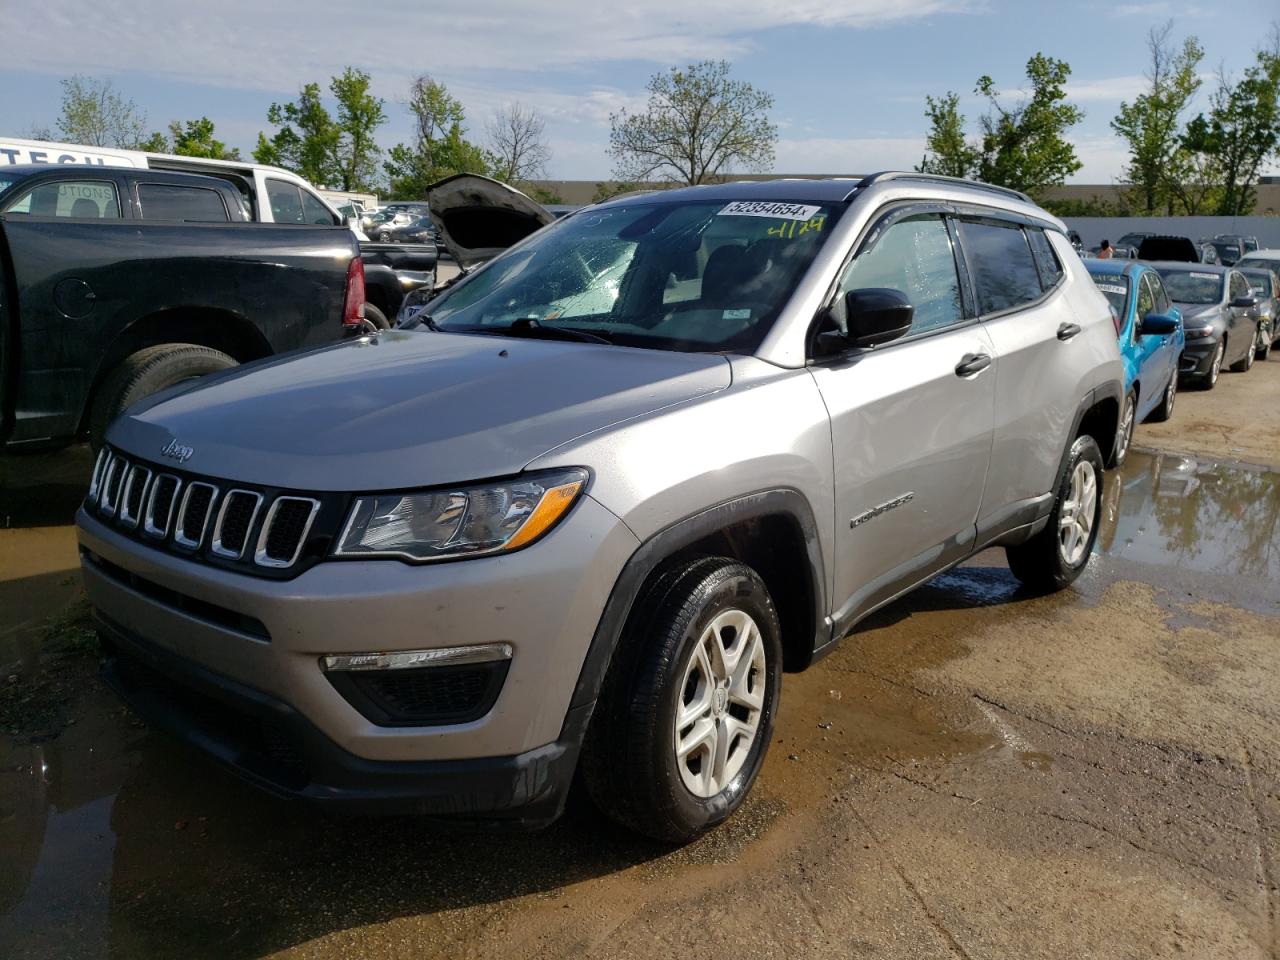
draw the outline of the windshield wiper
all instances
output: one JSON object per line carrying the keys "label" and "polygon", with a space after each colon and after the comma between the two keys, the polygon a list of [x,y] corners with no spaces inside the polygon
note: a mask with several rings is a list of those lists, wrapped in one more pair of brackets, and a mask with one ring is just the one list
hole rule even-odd
{"label": "windshield wiper", "polygon": [[424,312],[420,312],[411,318],[411,322],[409,326],[423,325],[433,332],[442,332],[442,329],[432,317]]}
{"label": "windshield wiper", "polygon": [[606,337],[581,329],[571,327],[548,325],[535,318],[518,318],[507,328],[507,332],[519,335],[553,338],[558,336],[581,341],[599,343],[611,345],[612,341]]}

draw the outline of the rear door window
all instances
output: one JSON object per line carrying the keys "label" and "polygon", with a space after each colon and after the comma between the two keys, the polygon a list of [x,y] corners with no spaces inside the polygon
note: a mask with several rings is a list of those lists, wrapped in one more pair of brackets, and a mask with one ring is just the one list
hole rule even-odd
{"label": "rear door window", "polygon": [[230,217],[221,195],[214,189],[173,184],[141,183],[136,188],[143,218],[149,220],[164,220],[194,222],[228,222]]}
{"label": "rear door window", "polygon": [[121,216],[118,195],[115,184],[110,181],[57,181],[43,183],[35,187],[8,205],[3,212],[9,214],[78,219],[117,219]]}
{"label": "rear door window", "polygon": [[297,224],[306,223],[298,187],[294,184],[269,177],[266,181],[268,198],[272,211],[273,219],[276,223]]}
{"label": "rear door window", "polygon": [[968,267],[974,281],[980,314],[986,315],[1017,308],[1039,299],[1042,294],[1040,274],[1028,240],[1020,226],[983,221],[960,220],[959,229]]}

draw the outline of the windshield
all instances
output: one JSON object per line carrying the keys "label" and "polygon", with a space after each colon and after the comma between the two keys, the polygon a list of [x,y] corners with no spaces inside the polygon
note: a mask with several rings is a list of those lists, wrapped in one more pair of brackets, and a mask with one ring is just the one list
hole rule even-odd
{"label": "windshield", "polygon": [[789,202],[719,201],[657,203],[647,200],[585,211],[550,225],[498,257],[426,307],[431,318],[441,330],[525,334],[532,328],[575,330],[621,344],[671,350],[751,352],[759,345],[826,237],[841,208]]}
{"label": "windshield", "polygon": [[1122,274],[1091,274],[1094,282],[1098,288],[1107,298],[1117,316],[1122,318],[1126,315],[1125,310],[1126,301],[1129,290],[1129,279]]}
{"label": "windshield", "polygon": [[1238,259],[1241,253],[1239,246],[1235,243],[1217,241],[1212,244],[1222,258],[1229,258]]}
{"label": "windshield", "polygon": [[1258,297],[1265,298],[1270,298],[1273,294],[1273,289],[1271,281],[1271,275],[1267,272],[1252,270],[1243,272],[1248,281],[1251,288]]}
{"label": "windshield", "polygon": [[1166,289],[1171,299],[1176,302],[1195,305],[1218,303],[1222,299],[1223,275],[1214,273],[1171,269],[1160,269],[1160,273],[1164,281]]}

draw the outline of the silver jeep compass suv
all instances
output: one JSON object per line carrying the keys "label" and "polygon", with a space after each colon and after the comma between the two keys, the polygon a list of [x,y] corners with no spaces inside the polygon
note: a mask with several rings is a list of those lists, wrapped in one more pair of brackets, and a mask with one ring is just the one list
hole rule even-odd
{"label": "silver jeep compass suv", "polygon": [[[682,842],[724,821],[742,802],[761,767],[781,701],[781,673],[808,667],[872,611],[989,545],[1004,546],[1014,575],[1035,590],[1064,588],[1085,566],[1098,529],[1103,463],[1116,438],[1122,375],[1110,312],[1056,219],[1013,191],[905,172],[863,178],[735,183],[631,196],[585,209],[535,232],[455,283],[390,332],[234,369],[148,399],[113,423],[78,522],[85,583],[108,650],[107,678],[138,712],[275,793],[335,804],[541,825],[559,815],[575,770],[611,817],[652,836]],[[524,215],[510,202],[483,222]],[[463,229],[443,213],[442,236]]]}

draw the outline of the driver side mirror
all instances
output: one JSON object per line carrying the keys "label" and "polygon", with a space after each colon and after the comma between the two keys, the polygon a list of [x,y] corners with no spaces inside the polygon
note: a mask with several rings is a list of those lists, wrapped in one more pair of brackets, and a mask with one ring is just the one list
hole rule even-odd
{"label": "driver side mirror", "polygon": [[1178,329],[1179,321],[1172,315],[1152,312],[1142,319],[1140,326],[1140,335],[1166,335],[1174,333]]}
{"label": "driver side mirror", "polygon": [[1250,294],[1237,297],[1231,301],[1230,306],[1234,308],[1247,309],[1257,306],[1257,298]]}
{"label": "driver side mirror", "polygon": [[909,331],[915,310],[905,294],[898,290],[889,288],[865,288],[848,291],[830,310],[830,319],[837,326],[844,348],[870,348],[900,338]]}

